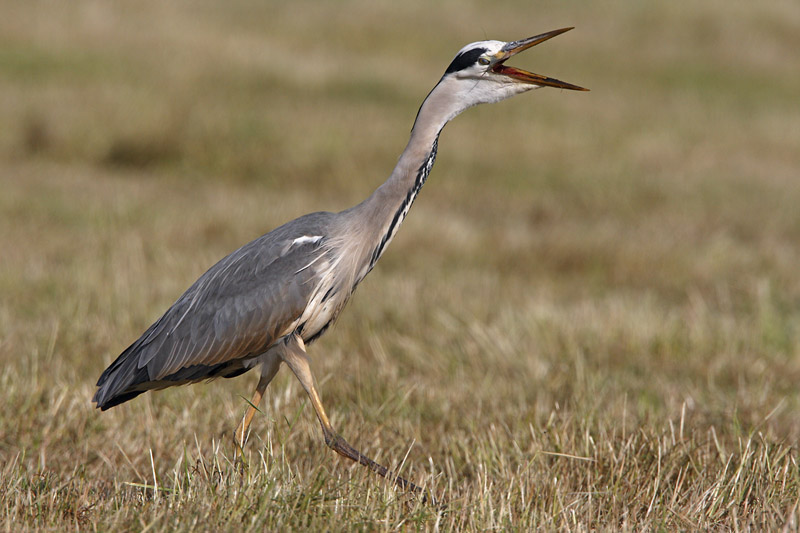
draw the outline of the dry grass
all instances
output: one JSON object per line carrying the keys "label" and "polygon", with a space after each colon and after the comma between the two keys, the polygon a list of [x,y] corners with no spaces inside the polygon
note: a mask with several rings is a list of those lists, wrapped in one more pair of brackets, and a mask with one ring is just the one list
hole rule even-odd
{"label": "dry grass", "polygon": [[[591,6],[566,3],[346,3],[148,2],[28,2],[5,6],[0,24],[0,193],[0,521],[5,529],[187,530],[394,529],[797,529],[800,350],[800,127],[798,2],[606,2]],[[332,422],[350,441],[449,502],[446,508],[429,507],[327,451],[301,389],[285,370],[273,384],[253,428],[243,475],[231,464],[230,437],[256,376],[150,394],[101,415],[90,406],[93,384],[102,369],[215,260],[250,239],[303,212],[342,209],[359,201],[386,176],[405,142],[416,108],[457,48],[483,37],[513,39],[568,24],[579,28],[518,60],[520,65],[592,88],[586,95],[548,90],[466,112],[443,133],[438,163],[404,228],[334,329],[310,350]]]}

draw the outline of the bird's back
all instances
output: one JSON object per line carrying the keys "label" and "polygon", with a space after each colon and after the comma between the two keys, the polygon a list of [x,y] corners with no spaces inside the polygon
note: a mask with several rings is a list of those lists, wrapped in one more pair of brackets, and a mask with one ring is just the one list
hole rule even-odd
{"label": "bird's back", "polygon": [[337,302],[324,312],[325,302],[331,299],[331,274],[336,255],[329,243],[336,214],[324,212],[310,214],[292,221],[243,246],[221,260],[200,277],[175,303],[110,365],[99,378],[94,399],[98,407],[105,410],[149,390],[218,377],[233,377],[248,370],[253,360],[287,335],[299,329],[304,339],[312,340],[322,333],[341,307]]}

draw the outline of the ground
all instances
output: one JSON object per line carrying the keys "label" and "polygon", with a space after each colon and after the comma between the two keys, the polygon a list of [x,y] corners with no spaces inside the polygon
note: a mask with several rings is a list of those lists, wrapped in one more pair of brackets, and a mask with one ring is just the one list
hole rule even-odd
{"label": "ground", "polygon": [[[800,5],[796,2],[607,2],[588,5],[565,2],[319,3],[187,2],[35,2],[8,5],[0,22],[0,438],[0,522],[4,529],[97,530],[431,529],[484,530],[797,529],[800,350],[800,69]],[[437,164],[398,236],[331,331],[309,348],[325,405],[335,426],[352,444],[432,491],[444,505],[430,506],[328,450],[301,387],[285,368],[273,383],[253,424],[242,469],[234,464],[231,436],[258,378],[254,375],[148,394],[102,414],[90,402],[99,373],[215,261],[247,241],[306,211],[344,209],[360,201],[387,177],[405,142],[419,104],[462,45],[487,38],[514,40],[564,26],[577,28],[515,58],[513,64],[592,89],[588,94],[546,89],[467,111],[443,131]]]}

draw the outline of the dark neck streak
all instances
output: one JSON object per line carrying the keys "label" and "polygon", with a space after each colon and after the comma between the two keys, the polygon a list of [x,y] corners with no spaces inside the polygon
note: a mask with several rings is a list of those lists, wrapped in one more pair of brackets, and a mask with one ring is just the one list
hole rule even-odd
{"label": "dark neck streak", "polygon": [[341,247],[347,250],[343,257],[353,258],[350,267],[353,274],[351,289],[356,286],[374,266],[394,237],[430,173],[436,157],[439,136],[445,125],[465,108],[463,101],[454,96],[455,89],[452,85],[453,81],[445,76],[431,92],[421,106],[414,124],[409,141],[390,177],[362,203],[346,211],[341,219],[344,227],[342,234],[348,237],[340,239]]}
{"label": "dark neck streak", "polygon": [[407,215],[415,199],[428,177],[434,164],[437,153],[439,133],[437,133],[427,157],[419,167],[416,174],[416,178],[412,186],[408,191],[402,202],[396,211],[390,223],[386,232],[380,239],[378,245],[374,248],[367,271],[368,272],[372,269],[384,251],[389,242],[392,240],[404,219]]}

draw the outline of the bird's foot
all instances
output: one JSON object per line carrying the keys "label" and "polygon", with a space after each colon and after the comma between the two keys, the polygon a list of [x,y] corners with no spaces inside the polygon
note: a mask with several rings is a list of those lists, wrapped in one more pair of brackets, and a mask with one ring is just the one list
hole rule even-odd
{"label": "bird's foot", "polygon": [[360,464],[368,468],[382,477],[393,480],[401,489],[421,495],[423,503],[431,503],[437,506],[437,502],[429,492],[423,488],[395,474],[382,465],[377,463],[354,448],[343,438],[337,434],[325,432],[325,441],[328,446],[340,455]]}

